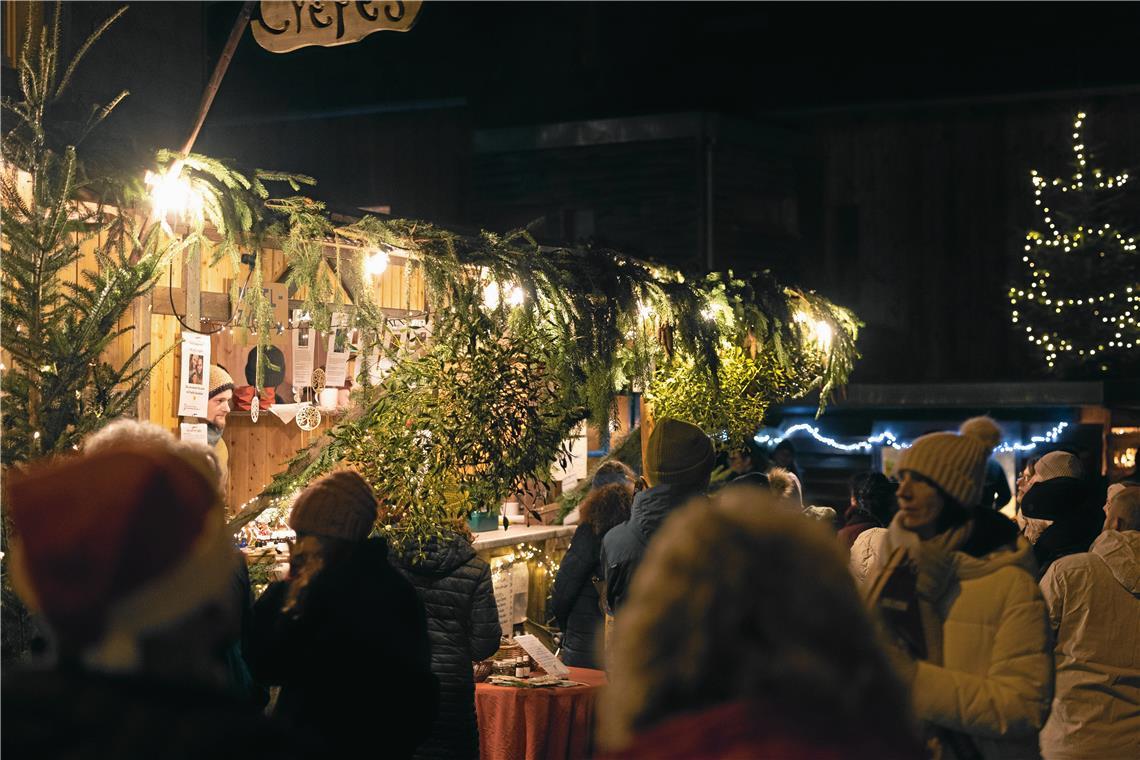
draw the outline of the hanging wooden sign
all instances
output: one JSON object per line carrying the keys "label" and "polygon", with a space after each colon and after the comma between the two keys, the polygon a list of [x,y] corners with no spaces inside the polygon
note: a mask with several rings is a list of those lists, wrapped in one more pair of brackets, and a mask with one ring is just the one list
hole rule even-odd
{"label": "hanging wooden sign", "polygon": [[272,52],[284,53],[308,46],[336,46],[356,42],[373,33],[384,30],[404,32],[412,28],[422,4],[422,0],[369,0],[353,2],[346,0],[260,0],[260,15],[251,22],[253,34],[259,45]]}

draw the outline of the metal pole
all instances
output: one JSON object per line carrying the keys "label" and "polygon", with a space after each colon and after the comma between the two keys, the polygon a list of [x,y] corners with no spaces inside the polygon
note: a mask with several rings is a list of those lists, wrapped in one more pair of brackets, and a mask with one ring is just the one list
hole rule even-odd
{"label": "metal pole", "polygon": [[243,33],[251,20],[254,4],[253,0],[247,0],[243,5],[229,37],[202,97],[194,126],[181,150],[181,154],[188,154],[192,149],[194,145],[234,53]]}

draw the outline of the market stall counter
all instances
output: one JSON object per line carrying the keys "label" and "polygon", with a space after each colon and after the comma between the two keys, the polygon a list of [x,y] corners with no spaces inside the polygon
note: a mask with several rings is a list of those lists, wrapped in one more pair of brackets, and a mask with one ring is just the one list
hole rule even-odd
{"label": "market stall counter", "polygon": [[594,708],[597,695],[607,679],[603,671],[571,667],[567,679],[581,685],[564,687],[524,688],[480,683],[476,685],[476,707],[479,729],[480,757],[485,760],[569,760],[591,756]]}

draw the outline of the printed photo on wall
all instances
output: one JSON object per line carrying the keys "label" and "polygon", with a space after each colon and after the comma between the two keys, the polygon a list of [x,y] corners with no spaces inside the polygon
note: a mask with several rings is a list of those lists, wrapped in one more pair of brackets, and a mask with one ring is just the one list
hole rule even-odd
{"label": "printed photo on wall", "polygon": [[189,365],[188,382],[192,385],[203,385],[204,369],[204,358],[201,354],[191,353],[189,360]]}
{"label": "printed photo on wall", "polygon": [[326,361],[326,386],[333,388],[339,388],[345,384],[346,378],[347,364],[351,347],[348,341],[348,318],[346,314],[338,313],[333,315],[332,320],[333,333],[329,336]]}
{"label": "printed photo on wall", "polygon": [[182,335],[181,352],[178,415],[203,418],[207,413],[208,398],[206,386],[211,353],[210,336],[189,331],[184,331]]}
{"label": "printed photo on wall", "polygon": [[304,388],[311,383],[314,364],[315,350],[314,332],[308,315],[299,310],[293,310],[292,322],[295,327],[291,332],[293,344],[292,349],[292,374],[290,380],[293,387]]}

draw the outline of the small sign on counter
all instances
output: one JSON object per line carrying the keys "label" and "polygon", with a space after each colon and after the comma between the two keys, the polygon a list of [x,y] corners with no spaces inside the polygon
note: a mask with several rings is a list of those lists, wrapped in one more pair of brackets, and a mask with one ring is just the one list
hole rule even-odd
{"label": "small sign on counter", "polygon": [[523,648],[526,653],[548,674],[561,677],[569,676],[570,672],[568,668],[534,636],[530,634],[525,634],[514,637],[514,641]]}

